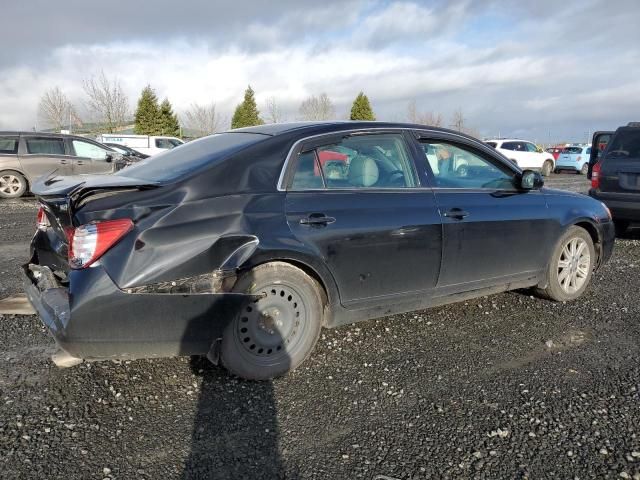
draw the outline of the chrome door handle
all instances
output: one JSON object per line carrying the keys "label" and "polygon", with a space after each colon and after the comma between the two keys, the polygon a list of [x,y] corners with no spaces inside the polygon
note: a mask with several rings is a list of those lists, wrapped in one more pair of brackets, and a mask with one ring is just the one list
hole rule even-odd
{"label": "chrome door handle", "polygon": [[326,216],[322,214],[312,214],[307,217],[300,219],[299,223],[303,225],[327,225],[335,222],[337,220],[333,217]]}

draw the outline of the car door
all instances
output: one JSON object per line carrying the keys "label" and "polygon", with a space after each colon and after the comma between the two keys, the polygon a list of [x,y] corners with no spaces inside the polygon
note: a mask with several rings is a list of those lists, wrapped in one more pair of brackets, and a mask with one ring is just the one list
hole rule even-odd
{"label": "car door", "polygon": [[442,245],[440,220],[432,189],[421,187],[414,168],[412,151],[405,134],[399,130],[385,132],[358,132],[315,138],[302,143],[291,157],[286,196],[286,215],[291,233],[316,256],[321,258],[336,280],[342,304],[348,308],[357,308],[358,304],[387,304],[391,298],[426,294],[435,287],[439,273]]}
{"label": "car door", "polygon": [[530,142],[522,142],[524,146],[525,152],[524,154],[527,160],[525,164],[526,168],[532,168],[541,169],[543,165],[545,159],[547,158],[545,154],[539,152],[537,146]]}
{"label": "car door", "polygon": [[612,137],[614,132],[610,131],[598,131],[593,134],[592,141],[592,146],[591,151],[589,157],[589,162],[587,178],[591,180],[593,166],[598,162]]}
{"label": "car door", "polygon": [[73,170],[74,174],[101,174],[112,173],[114,170],[114,163],[113,163],[115,152],[110,151],[95,143],[85,140],[72,138],[70,140],[71,150],[73,154]]}
{"label": "car door", "polygon": [[72,157],[70,156],[62,136],[56,136],[22,135],[18,158],[31,183],[41,176],[55,171],[59,175],[71,175],[73,166]]}
{"label": "car door", "polygon": [[[452,292],[463,291],[477,287],[501,284],[519,278],[529,278],[540,272],[545,266],[558,229],[547,208],[544,194],[539,190],[522,191],[516,188],[517,171],[483,146],[477,146],[461,137],[419,133],[418,143],[428,159],[425,165],[434,188],[436,200],[443,222],[443,253],[438,288]],[[472,167],[461,170],[456,166],[463,160]],[[434,154],[438,161],[438,169],[433,169]]]}

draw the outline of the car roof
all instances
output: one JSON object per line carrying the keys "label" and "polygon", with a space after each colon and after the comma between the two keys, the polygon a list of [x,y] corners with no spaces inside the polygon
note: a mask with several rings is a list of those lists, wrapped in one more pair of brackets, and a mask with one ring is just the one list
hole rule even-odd
{"label": "car roof", "polygon": [[454,130],[418,124],[395,122],[367,121],[355,121],[346,120],[342,121],[323,121],[301,122],[293,122],[261,125],[230,130],[221,133],[249,133],[260,134],[268,136],[276,136],[288,133],[293,133],[309,135],[344,131],[344,130],[363,129],[382,129],[386,128],[393,129],[404,129],[427,130],[435,131],[463,136],[469,138],[473,138],[468,135]]}

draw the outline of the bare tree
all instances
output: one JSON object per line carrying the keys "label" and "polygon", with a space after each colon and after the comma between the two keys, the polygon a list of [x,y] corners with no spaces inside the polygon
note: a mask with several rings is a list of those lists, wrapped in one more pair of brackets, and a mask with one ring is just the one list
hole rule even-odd
{"label": "bare tree", "polygon": [[88,98],[87,103],[88,108],[96,115],[98,120],[104,124],[104,128],[111,134],[124,125],[126,117],[129,111],[128,99],[121,86],[117,78],[110,80],[102,70],[100,74],[84,80],[83,85],[84,90]]}
{"label": "bare tree", "polygon": [[322,93],[318,96],[311,96],[304,100],[300,106],[299,112],[303,120],[319,121],[328,120],[335,118],[335,109],[333,103],[326,93]]}
{"label": "bare tree", "polygon": [[423,125],[438,127],[442,126],[443,122],[443,118],[441,114],[427,111],[423,112],[418,110],[415,101],[411,101],[408,105],[407,110],[407,118],[410,123],[422,124]]}
{"label": "bare tree", "polygon": [[266,101],[267,121],[269,123],[279,123],[283,121],[283,117],[275,97],[269,97]]}
{"label": "bare tree", "polygon": [[66,125],[68,125],[77,120],[77,116],[74,111],[73,107],[64,93],[57,85],[45,91],[40,100],[38,112],[41,119],[45,124],[59,131]]}
{"label": "bare tree", "polygon": [[197,133],[197,136],[204,136],[212,134],[219,130],[222,120],[216,109],[216,104],[213,102],[207,105],[197,104],[192,104],[184,114],[185,120],[185,126],[193,130]]}
{"label": "bare tree", "polygon": [[461,132],[465,131],[465,119],[461,108],[458,108],[453,114],[451,128]]}

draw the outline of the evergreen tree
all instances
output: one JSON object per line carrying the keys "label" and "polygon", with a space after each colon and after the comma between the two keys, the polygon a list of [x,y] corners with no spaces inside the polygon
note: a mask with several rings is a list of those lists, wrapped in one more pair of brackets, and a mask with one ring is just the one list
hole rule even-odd
{"label": "evergreen tree", "polygon": [[232,129],[264,124],[264,121],[259,116],[259,111],[256,104],[253,90],[249,85],[245,92],[243,102],[236,107],[234,114],[232,118],[231,127]]}
{"label": "evergreen tree", "polygon": [[142,135],[153,135],[158,133],[159,129],[160,110],[157,97],[154,90],[148,84],[142,91],[135,114],[135,120],[134,133]]}
{"label": "evergreen tree", "polygon": [[159,108],[159,134],[163,135],[180,136],[180,127],[177,115],[173,112],[172,107],[168,99],[166,97],[162,102]]}
{"label": "evergreen tree", "polygon": [[361,91],[357,96],[353,103],[351,110],[350,117],[351,120],[360,120],[375,121],[375,115],[370,104],[368,97]]}

